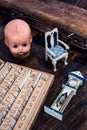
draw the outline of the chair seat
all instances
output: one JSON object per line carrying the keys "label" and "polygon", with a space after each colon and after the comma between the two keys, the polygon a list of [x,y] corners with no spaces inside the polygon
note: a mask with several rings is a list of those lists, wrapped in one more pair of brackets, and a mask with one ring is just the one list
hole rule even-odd
{"label": "chair seat", "polygon": [[52,57],[55,59],[60,56],[64,53],[68,52],[62,47],[58,45],[57,45],[54,47],[50,48],[50,49],[55,55]]}

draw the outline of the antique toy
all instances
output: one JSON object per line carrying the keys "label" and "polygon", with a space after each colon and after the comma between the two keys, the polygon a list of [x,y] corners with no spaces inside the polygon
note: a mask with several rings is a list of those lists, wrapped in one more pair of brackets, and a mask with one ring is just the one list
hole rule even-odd
{"label": "antique toy", "polygon": [[11,53],[14,57],[19,58],[23,58],[27,57],[30,53],[30,50],[32,41],[32,37],[31,30],[28,24],[29,23],[27,23],[24,21],[20,19],[15,19],[11,21],[5,26],[4,32],[5,40],[5,44],[8,46]]}
{"label": "antique toy", "polygon": [[52,85],[54,77],[52,74],[47,73],[37,70],[29,68],[19,65],[8,62],[4,62],[0,61],[0,130],[30,130],[32,126],[33,125],[37,115],[38,115],[38,111],[39,112],[44,100],[46,97],[50,87]]}
{"label": "antique toy", "polygon": [[67,62],[68,54],[67,49],[69,49],[69,46],[65,43],[63,41],[59,40],[58,32],[58,28],[54,28],[54,29],[45,33],[45,59],[47,62],[48,58],[49,57],[52,62],[54,68],[52,69],[55,71],[56,71],[56,67],[57,61],[64,58],[65,60],[64,61],[65,65],[69,64]]}
{"label": "antique toy", "polygon": [[44,111],[47,113],[60,120],[63,120],[63,113],[68,104],[74,95],[76,95],[77,89],[78,91],[79,86],[83,85],[84,81],[84,77],[82,75],[80,71],[77,71],[73,72],[69,72],[68,74],[68,78],[69,78],[66,84],[62,84],[63,89],[62,90],[59,94],[57,98],[55,100],[51,106],[52,107],[44,106]]}

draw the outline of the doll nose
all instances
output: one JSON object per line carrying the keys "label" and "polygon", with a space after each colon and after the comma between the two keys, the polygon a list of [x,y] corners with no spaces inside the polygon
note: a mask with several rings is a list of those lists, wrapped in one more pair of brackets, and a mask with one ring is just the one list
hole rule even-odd
{"label": "doll nose", "polygon": [[18,49],[19,51],[23,50],[22,46],[19,46]]}

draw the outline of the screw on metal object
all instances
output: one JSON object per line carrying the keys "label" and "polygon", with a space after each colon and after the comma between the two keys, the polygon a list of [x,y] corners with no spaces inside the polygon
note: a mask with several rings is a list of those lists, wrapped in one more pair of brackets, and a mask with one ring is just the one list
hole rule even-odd
{"label": "screw on metal object", "polygon": [[21,17],[19,18],[23,17],[23,14],[21,12],[14,10],[12,10],[11,13],[11,17],[14,18],[18,18]]}
{"label": "screw on metal object", "polygon": [[86,47],[84,48],[87,48],[87,44],[83,45]]}
{"label": "screw on metal object", "polygon": [[74,42],[77,43],[78,42],[75,38]]}

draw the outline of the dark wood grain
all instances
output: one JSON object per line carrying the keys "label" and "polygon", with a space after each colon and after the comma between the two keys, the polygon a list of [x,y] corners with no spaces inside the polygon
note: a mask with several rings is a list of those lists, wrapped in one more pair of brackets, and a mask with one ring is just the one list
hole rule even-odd
{"label": "dark wood grain", "polygon": [[49,107],[60,92],[62,88],[61,89],[61,85],[62,83],[67,81],[67,72],[75,71],[80,70],[84,77],[85,77],[85,81],[84,86],[80,87],[78,91],[76,96],[73,97],[73,98],[64,112],[64,118],[62,122],[54,118],[47,114],[43,111],[43,106],[33,126],[32,130],[75,130],[73,129],[80,130],[87,130],[87,55],[85,54],[83,55],[75,51],[69,50],[69,54],[68,65],[66,66],[65,67],[62,61],[60,61],[58,62],[57,67],[57,72],[54,73],[52,70],[52,65],[50,61],[46,62],[45,61],[45,46],[43,41],[42,43],[42,37],[39,36],[34,33],[36,32],[32,33],[36,35],[33,36],[33,41],[32,45],[31,52],[30,56],[25,59],[21,61],[18,60],[12,57],[8,49],[3,42],[4,42],[2,38],[0,44],[0,58],[1,58],[6,61],[10,61],[19,64],[36,69],[50,73],[54,74],[55,77],[54,82],[50,90],[44,105],[49,105]]}
{"label": "dark wood grain", "polygon": [[19,11],[21,11],[25,13],[30,17],[32,17],[38,20],[38,21],[42,21],[40,22],[49,26],[55,27],[56,26],[60,26],[64,28],[70,30],[68,31],[74,32],[79,35],[87,38],[87,25],[86,27],[87,19],[87,11],[84,9],[80,8],[76,6],[73,6],[69,4],[63,3],[65,2],[60,2],[56,0],[52,1],[53,0],[46,0],[48,1],[44,0],[45,1],[41,0],[22,0],[24,1],[18,0],[14,0],[16,1],[10,0],[11,1],[5,0],[0,0],[0,6],[2,6],[10,8],[11,14],[14,18],[14,13],[11,11],[14,11],[14,9],[19,9]]}
{"label": "dark wood grain", "polygon": [[[54,0],[56,1],[48,0],[42,0],[32,1],[34,0],[27,1],[25,0],[20,3],[20,1],[15,0],[15,3],[13,0],[9,1],[5,0],[0,0],[0,14],[1,14],[6,17],[5,18],[6,20],[7,16],[9,20],[16,18],[20,18],[23,19],[29,23],[31,27],[38,31],[42,34],[43,34],[47,31],[53,29],[51,28],[57,27],[59,28],[59,32],[61,35],[64,34],[67,40],[66,42],[71,46],[72,50],[73,49],[83,53],[87,53],[87,30],[86,26],[87,20],[86,16],[87,14],[87,10],[86,10],[82,8],[77,7],[76,5],[80,6],[81,1],[79,1],[75,2],[75,5],[73,7],[71,4],[67,4],[68,2],[67,0],[67,3],[61,2]],[[71,39],[73,38],[71,37],[67,37],[72,33],[74,33],[73,37],[76,39]],[[83,2],[82,3],[83,6],[85,1]],[[67,32],[66,35],[65,34],[65,32]],[[61,34],[60,32],[62,32],[62,34]],[[73,42],[71,41],[73,40]]]}
{"label": "dark wood grain", "polygon": [[[50,106],[53,102],[54,100],[60,92],[62,88],[61,89],[61,85],[62,83],[67,81],[67,72],[75,71],[80,70],[85,79],[84,86],[81,86],[78,91],[76,96],[73,97],[71,101],[68,105],[64,112],[64,117],[63,121],[60,121],[47,114],[43,111],[43,106],[33,126],[32,130],[87,130],[87,54],[82,54],[76,51],[70,49],[69,52],[68,66],[64,66],[63,62],[61,61],[60,60],[57,64],[57,72],[54,73],[52,70],[53,67],[50,61],[46,62],[45,59],[45,51],[44,36],[39,34],[41,33],[36,31],[32,29],[33,39],[30,56],[23,60],[18,60],[13,57],[12,56],[9,51],[9,50],[4,43],[3,29],[5,24],[9,21],[10,18],[5,19],[5,23],[2,17],[0,20],[1,25],[0,28],[0,58],[6,61],[14,62],[15,63],[36,69],[50,73],[54,74],[55,78],[52,86],[45,101],[44,105],[48,105]],[[62,36],[61,37],[62,39]]]}

